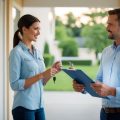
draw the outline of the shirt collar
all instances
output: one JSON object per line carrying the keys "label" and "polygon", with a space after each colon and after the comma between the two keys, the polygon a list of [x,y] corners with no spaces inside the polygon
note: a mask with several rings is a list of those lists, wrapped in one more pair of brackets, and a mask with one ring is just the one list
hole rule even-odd
{"label": "shirt collar", "polygon": [[[22,48],[24,50],[29,50],[27,51],[31,50],[21,41],[20,40],[19,44]],[[34,52],[36,49],[34,45],[32,45],[33,49]]]}
{"label": "shirt collar", "polygon": [[114,49],[119,48],[120,50],[120,45],[116,46],[115,41],[112,45],[113,50]]}

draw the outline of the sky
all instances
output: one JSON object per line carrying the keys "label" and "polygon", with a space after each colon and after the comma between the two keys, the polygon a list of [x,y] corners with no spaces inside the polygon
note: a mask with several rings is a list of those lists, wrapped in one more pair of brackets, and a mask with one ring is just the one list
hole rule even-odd
{"label": "sky", "polygon": [[87,12],[88,13],[89,12],[89,8],[85,7],[56,7],[55,10],[55,14],[59,16],[63,16],[65,14],[71,12],[77,17],[81,15],[82,15],[82,14]]}
{"label": "sky", "polygon": [[[97,10],[97,12],[98,12],[104,9],[101,8],[95,8],[81,7],[55,7],[55,14],[59,16],[62,16],[67,13],[72,12],[76,17],[82,15],[84,13],[91,13],[91,11],[93,11]],[[111,9],[113,8],[104,8],[105,11],[106,10]]]}
{"label": "sky", "polygon": [[[72,12],[75,17],[79,17],[79,19],[81,22],[82,23],[87,24],[89,20],[89,18],[88,17],[84,15],[84,13],[88,13],[95,12],[95,11],[100,12],[101,10],[104,11],[102,10],[108,11],[108,9],[113,9],[111,8],[104,8],[106,9],[99,8],[95,8],[81,7],[55,7],[55,14],[56,16],[60,16],[64,22],[65,20],[65,14],[70,13],[68,12]],[[100,22],[102,21],[102,23],[106,23],[106,18],[102,20],[101,20],[102,19],[98,20],[98,24],[100,20]]]}
{"label": "sky", "polygon": [[[60,16],[64,22],[65,21],[66,21],[65,13],[66,14],[70,12],[72,12],[75,17],[80,17],[80,21],[85,24],[86,23],[88,22],[88,17],[87,17],[82,14],[86,13],[90,13],[90,12],[89,8],[85,7],[55,7],[55,14],[56,16]],[[79,24],[79,23],[78,22],[78,24]]]}

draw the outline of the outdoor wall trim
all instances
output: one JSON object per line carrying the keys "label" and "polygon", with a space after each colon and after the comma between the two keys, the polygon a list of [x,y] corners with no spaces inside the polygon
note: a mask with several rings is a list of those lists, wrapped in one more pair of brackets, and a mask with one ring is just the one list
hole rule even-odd
{"label": "outdoor wall trim", "polygon": [[3,33],[4,35],[3,26],[3,15],[4,17],[3,10],[3,2],[5,1],[0,1],[0,16],[1,14],[0,21],[0,27],[1,25],[0,29],[1,33],[0,31],[0,40],[1,38],[0,43],[0,54],[1,58],[0,63],[0,99],[1,97],[0,102],[0,120],[3,120],[5,118],[4,113],[5,109],[4,100],[4,74],[3,76],[4,72],[3,73],[4,69],[4,63],[3,65],[4,61],[4,56],[3,52],[4,54],[3,50],[4,46],[3,47],[4,42],[4,38]]}
{"label": "outdoor wall trim", "polygon": [[108,0],[110,1],[106,0],[24,0],[23,3],[24,6],[27,7],[108,7],[112,8],[113,6],[113,8],[118,7],[120,6],[120,1],[118,0]]}
{"label": "outdoor wall trim", "polygon": [[9,67],[8,63],[10,50],[11,46],[9,45],[11,45],[12,35],[12,25],[13,27],[12,18],[12,14],[13,0],[6,0],[5,5],[5,24],[6,22],[5,31],[5,37],[6,35],[5,42],[5,49],[6,47],[5,52],[6,52],[5,55],[6,53],[5,62],[5,71],[6,71],[5,75],[5,79],[6,83],[5,81],[6,93],[6,104],[5,104],[7,108],[6,113],[7,113],[7,117],[6,120],[12,120],[11,113],[10,105],[11,103],[11,97],[12,97],[11,95],[9,83]]}

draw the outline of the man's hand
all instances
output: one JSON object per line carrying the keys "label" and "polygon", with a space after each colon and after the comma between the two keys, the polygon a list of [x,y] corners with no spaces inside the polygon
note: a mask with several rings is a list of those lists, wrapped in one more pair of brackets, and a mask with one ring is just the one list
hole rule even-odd
{"label": "man's hand", "polygon": [[98,82],[92,83],[91,87],[92,85],[92,87],[96,92],[98,94],[101,96],[105,97],[111,95],[112,96],[116,96],[116,89],[107,85],[97,81]]}
{"label": "man's hand", "polygon": [[84,90],[84,85],[82,84],[77,83],[74,79],[73,82],[73,87],[76,92],[83,92]]}

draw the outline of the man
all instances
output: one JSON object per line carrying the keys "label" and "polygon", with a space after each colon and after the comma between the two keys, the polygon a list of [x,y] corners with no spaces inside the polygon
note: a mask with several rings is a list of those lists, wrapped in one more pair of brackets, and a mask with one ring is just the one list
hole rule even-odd
{"label": "man", "polygon": [[[93,84],[91,85],[93,88],[99,95],[103,96],[107,96],[111,99],[102,99],[102,106],[100,116],[100,120],[120,120],[120,9],[116,9],[108,11],[109,16],[108,17],[107,26],[106,30],[107,28],[109,38],[113,40],[113,44],[109,46],[103,50],[102,56],[99,69],[97,76],[97,81]],[[79,84],[75,81],[73,81],[73,87],[75,91],[82,92],[84,88],[84,86],[80,84]]]}

